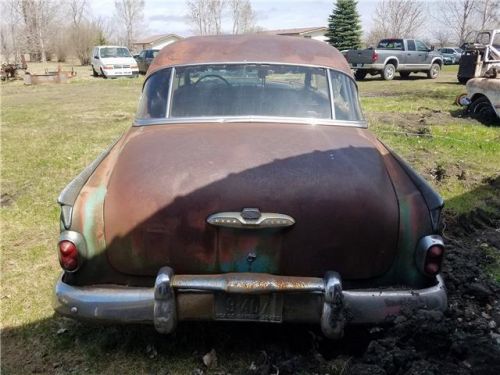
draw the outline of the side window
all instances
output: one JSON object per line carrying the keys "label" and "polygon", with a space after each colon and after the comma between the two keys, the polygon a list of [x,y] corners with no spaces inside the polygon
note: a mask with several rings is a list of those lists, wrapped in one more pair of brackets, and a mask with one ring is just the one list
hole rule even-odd
{"label": "side window", "polygon": [[347,75],[331,70],[330,71],[330,75],[332,90],[335,113],[335,120],[354,121],[361,120],[363,117],[360,109],[356,86],[352,80]]}
{"label": "side window", "polygon": [[421,41],[417,40],[415,41],[416,45],[417,51],[423,51],[427,52],[429,48],[428,48],[426,44]]}
{"label": "side window", "polygon": [[165,118],[167,113],[168,97],[171,69],[163,69],[151,75],[147,80],[144,86],[139,105],[136,118],[140,119],[159,118]]}
{"label": "side window", "polygon": [[411,51],[415,51],[416,47],[415,49],[415,41],[413,40],[408,40],[407,42],[408,50]]}

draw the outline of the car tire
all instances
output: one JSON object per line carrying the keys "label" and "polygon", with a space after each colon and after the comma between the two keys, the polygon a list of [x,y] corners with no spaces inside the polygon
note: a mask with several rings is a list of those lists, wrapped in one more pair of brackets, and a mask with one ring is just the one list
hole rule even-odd
{"label": "car tire", "polygon": [[431,67],[427,73],[427,77],[430,79],[436,79],[439,75],[440,70],[441,68],[439,64],[435,63],[434,62],[431,66]]}
{"label": "car tire", "polygon": [[357,70],[354,75],[356,80],[361,81],[359,80],[363,80],[366,77],[367,73],[366,71],[362,70]]}
{"label": "car tire", "polygon": [[408,79],[410,75],[411,72],[402,71],[400,72],[399,73],[401,78],[404,79]]}
{"label": "car tire", "polygon": [[93,77],[98,77],[99,75],[99,74],[95,69],[93,65],[92,66],[92,71]]}
{"label": "car tire", "polygon": [[471,78],[465,77],[457,77],[458,80],[460,84],[461,84],[465,85],[468,81]]}
{"label": "car tire", "polygon": [[104,73],[101,67],[100,69],[101,73],[104,79],[107,79],[108,78]]}
{"label": "car tire", "polygon": [[498,122],[498,118],[495,111],[487,97],[481,96],[472,101],[472,102],[467,109],[468,114],[473,118],[478,120],[487,124],[492,124]]}
{"label": "car tire", "polygon": [[382,73],[382,76],[384,80],[391,80],[394,78],[396,71],[396,69],[394,65],[392,64],[386,64]]}

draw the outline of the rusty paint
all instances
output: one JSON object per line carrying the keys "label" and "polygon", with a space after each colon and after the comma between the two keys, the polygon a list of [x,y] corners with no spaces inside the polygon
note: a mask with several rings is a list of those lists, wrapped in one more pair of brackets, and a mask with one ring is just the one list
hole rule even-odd
{"label": "rusty paint", "polygon": [[192,37],[170,44],[162,49],[151,65],[148,71],[148,76],[160,69],[172,66],[191,64],[250,62],[321,66],[339,70],[352,77],[352,72],[346,60],[338,50],[326,43],[318,41],[301,38],[281,36],[259,35],[254,34],[239,36],[216,36]]}
{"label": "rusty paint", "polygon": [[[104,206],[104,216],[108,259],[116,269],[126,274],[140,276],[155,276],[161,266],[168,265],[178,274],[197,274],[244,271],[275,273],[285,275],[322,277],[326,271],[334,269],[347,279],[368,278],[383,274],[390,266],[397,250],[398,206],[392,186],[381,157],[371,140],[359,136],[359,129],[340,127],[315,127],[268,123],[245,123],[237,125],[211,124],[153,126],[130,129],[130,136],[113,169]],[[206,223],[206,218],[215,212],[238,211],[245,207],[259,207],[262,211],[289,214],[297,220],[295,226],[276,232],[218,229]],[[247,254],[256,251],[255,269],[246,264]]]}

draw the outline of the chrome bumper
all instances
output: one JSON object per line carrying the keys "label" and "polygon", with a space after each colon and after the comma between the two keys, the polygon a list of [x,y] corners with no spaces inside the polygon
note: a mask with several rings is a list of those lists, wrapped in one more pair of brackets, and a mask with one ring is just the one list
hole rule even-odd
{"label": "chrome bumper", "polygon": [[55,287],[54,308],[56,312],[73,318],[124,323],[154,323],[156,330],[162,333],[171,333],[175,328],[178,320],[215,320],[214,305],[214,293],[260,294],[283,293],[283,321],[320,323],[323,333],[329,338],[338,338],[342,336],[347,316],[350,323],[381,323],[389,316],[399,314],[402,307],[409,306],[418,306],[429,309],[445,310],[447,306],[446,290],[441,276],[437,276],[435,285],[424,289],[412,290],[389,290],[385,289],[367,290],[343,290],[340,276],[335,272],[328,272],[324,278],[290,277],[251,273],[234,273],[215,275],[175,275],[170,267],[163,267],[158,273],[154,287],[146,288],[116,286],[112,285],[75,287],[64,283],[61,275]]}

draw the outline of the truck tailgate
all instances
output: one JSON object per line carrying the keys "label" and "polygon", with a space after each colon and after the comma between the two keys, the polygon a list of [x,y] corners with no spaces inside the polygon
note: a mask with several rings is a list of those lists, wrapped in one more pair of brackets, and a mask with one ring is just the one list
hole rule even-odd
{"label": "truck tailgate", "polygon": [[365,49],[363,50],[349,50],[347,53],[346,58],[347,60],[351,65],[355,67],[359,64],[371,64],[372,62],[372,57],[374,50],[370,49]]}

